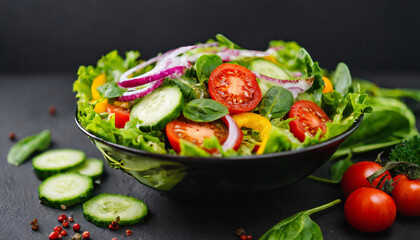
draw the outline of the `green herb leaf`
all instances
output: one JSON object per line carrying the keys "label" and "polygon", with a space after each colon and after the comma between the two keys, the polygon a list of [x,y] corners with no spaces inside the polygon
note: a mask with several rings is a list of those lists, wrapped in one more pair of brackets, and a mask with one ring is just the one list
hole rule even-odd
{"label": "green herb leaf", "polygon": [[287,90],[282,87],[278,86],[274,86],[269,89],[264,97],[261,102],[259,107],[261,115],[267,118],[279,118],[285,116],[290,110],[293,104],[293,96],[290,91]]}
{"label": "green herb leaf", "polygon": [[322,233],[319,227],[309,216],[312,214],[325,209],[334,206],[342,201],[338,199],[329,203],[316,208],[300,212],[280,222],[274,226],[258,239],[261,240],[290,240],[311,239],[318,240],[323,239]]}
{"label": "green herb leaf", "polygon": [[228,114],[229,112],[228,108],[222,104],[218,102],[211,99],[194,99],[187,104],[184,108],[183,113],[186,118],[196,122],[209,122],[214,121]]}
{"label": "green herb leaf", "polygon": [[352,78],[349,70],[346,64],[341,62],[337,66],[331,79],[333,85],[335,90],[340,93],[344,96],[348,92],[349,88],[352,84]]}
{"label": "green herb leaf", "polygon": [[219,56],[215,55],[202,55],[202,56],[198,58],[195,64],[195,67],[198,79],[202,84],[208,82],[210,76],[212,71],[224,62],[222,60]]}
{"label": "green herb leaf", "polygon": [[415,136],[412,138],[404,141],[396,146],[395,147],[395,148],[391,150],[389,157],[390,161],[404,162],[410,162],[416,164],[420,166],[420,140],[419,136]]}
{"label": "green herb leaf", "polygon": [[12,146],[8,153],[7,160],[9,164],[17,166],[24,162],[28,157],[36,151],[42,151],[48,148],[51,141],[50,132],[49,130],[45,130],[35,135],[29,136],[21,140]]}
{"label": "green herb leaf", "polygon": [[126,89],[121,88],[114,82],[108,82],[98,87],[97,88],[99,94],[104,98],[113,98],[122,96],[126,90]]}

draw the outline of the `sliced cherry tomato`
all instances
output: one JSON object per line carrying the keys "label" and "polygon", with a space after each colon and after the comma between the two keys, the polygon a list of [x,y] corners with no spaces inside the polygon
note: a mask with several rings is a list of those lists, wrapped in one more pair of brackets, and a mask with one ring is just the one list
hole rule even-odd
{"label": "sliced cherry tomato", "polygon": [[323,133],[326,133],[326,123],[331,120],[322,109],[314,103],[310,101],[306,100],[301,100],[294,103],[289,113],[289,118],[297,118],[289,123],[290,130],[298,140],[302,142],[305,140],[306,134],[313,136],[317,133],[318,129],[321,129]]}
{"label": "sliced cherry tomato", "polygon": [[124,128],[125,125],[128,120],[129,122],[130,116],[130,110],[123,108],[114,106],[114,105],[109,104],[108,107],[108,113],[111,114],[115,114],[115,126],[118,128]]}
{"label": "sliced cherry tomato", "polygon": [[[180,148],[180,140],[182,139],[190,142],[198,146],[202,147],[204,138],[209,138],[215,135],[222,145],[226,140],[228,136],[228,129],[224,123],[219,121],[211,122],[194,122],[190,120],[181,117],[167,124],[166,129],[166,133],[169,141],[174,150],[179,153],[181,149]],[[205,150],[211,153],[214,153],[214,150]]]}
{"label": "sliced cherry tomato", "polygon": [[344,206],[344,211],[346,219],[350,225],[359,230],[365,232],[379,232],[385,230],[391,226],[395,219],[396,215],[396,206],[393,199],[389,195],[382,191],[374,188],[368,188],[362,187],[352,192],[347,199]]}
{"label": "sliced cherry tomato", "polygon": [[[382,168],[380,164],[373,162],[367,161],[363,161],[354,164],[349,167],[345,172],[342,179],[341,184],[344,195],[347,196],[352,192],[357,189],[361,187],[373,188],[373,187],[366,178],[371,175],[377,170]],[[381,183],[380,187],[382,187],[386,180],[392,179],[391,174],[387,171],[381,175],[373,181],[373,185],[376,187],[379,183],[382,177],[386,175],[385,179]]]}
{"label": "sliced cherry tomato", "polygon": [[420,216],[420,180],[411,180],[404,175],[402,174],[396,176],[393,180],[398,181],[392,191],[392,196],[394,200],[397,207],[398,212],[404,215],[409,216]]}
{"label": "sliced cherry tomato", "polygon": [[251,71],[246,68],[239,65],[225,63],[221,65],[212,71],[208,84],[210,94],[212,98],[226,106],[231,114],[246,112],[253,110],[258,104],[262,98],[262,94],[258,84],[254,75]]}

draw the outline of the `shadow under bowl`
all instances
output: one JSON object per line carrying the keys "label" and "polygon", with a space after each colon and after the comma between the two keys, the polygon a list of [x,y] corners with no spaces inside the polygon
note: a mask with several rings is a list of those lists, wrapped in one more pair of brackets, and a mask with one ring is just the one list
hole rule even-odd
{"label": "shadow under bowl", "polygon": [[210,157],[192,157],[164,154],[158,154],[127,147],[104,140],[87,131],[76,118],[76,123],[80,130],[88,137],[104,156],[110,167],[121,170],[130,175],[143,184],[159,191],[169,198],[198,205],[210,204],[215,205],[222,205],[239,200],[250,199],[261,196],[302,179],[309,175],[330,159],[344,140],[357,129],[362,120],[363,115],[345,132],[333,138],[321,143],[301,149],[270,154],[234,157],[230,158]]}

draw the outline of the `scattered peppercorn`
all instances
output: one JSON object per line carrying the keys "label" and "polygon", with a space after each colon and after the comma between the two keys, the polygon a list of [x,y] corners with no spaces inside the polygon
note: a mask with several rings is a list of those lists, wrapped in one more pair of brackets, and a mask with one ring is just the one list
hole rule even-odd
{"label": "scattered peppercorn", "polygon": [[247,240],[252,240],[252,236],[250,235],[248,235],[247,238]]}
{"label": "scattered peppercorn", "polygon": [[32,229],[33,231],[34,229],[34,231],[38,229],[38,225],[37,218],[34,218],[31,222],[30,224]]}
{"label": "scattered peppercorn", "polygon": [[119,215],[116,219],[109,224],[109,229],[115,231],[113,230],[117,230],[119,227],[120,218]]}
{"label": "scattered peppercorn", "polygon": [[245,231],[243,228],[239,228],[235,231],[235,235],[237,235],[239,237],[247,233]]}
{"label": "scattered peppercorn", "polygon": [[52,115],[56,115],[57,110],[56,109],[54,106],[50,106],[49,109],[49,114]]}
{"label": "scattered peppercorn", "polygon": [[64,220],[62,223],[62,225],[65,229],[66,228],[70,225],[69,224],[68,220]]}
{"label": "scattered peppercorn", "polygon": [[60,226],[56,226],[58,227],[55,227],[53,231],[59,232],[59,233],[64,229]]}
{"label": "scattered peppercorn", "polygon": [[58,221],[60,222],[64,222],[62,221],[67,220],[67,216],[63,214],[62,214],[58,217]]}
{"label": "scattered peppercorn", "polygon": [[90,235],[91,234],[87,231],[84,231],[82,234],[83,239],[89,239]]}
{"label": "scattered peppercorn", "polygon": [[16,134],[14,132],[10,132],[9,134],[9,138],[12,142],[13,141],[16,139]]}
{"label": "scattered peppercorn", "polygon": [[127,236],[131,236],[132,235],[132,231],[130,230],[126,230],[126,234]]}
{"label": "scattered peppercorn", "polygon": [[81,234],[77,233],[70,239],[73,240],[82,240],[82,238]]}
{"label": "scattered peppercorn", "polygon": [[68,221],[70,222],[74,222],[73,218],[72,217],[68,217]]}
{"label": "scattered peppercorn", "polygon": [[247,235],[244,234],[240,236],[240,240],[247,240],[247,238],[248,240]]}
{"label": "scattered peppercorn", "polygon": [[64,230],[63,229],[60,233],[60,235],[65,236],[67,235],[67,232]]}
{"label": "scattered peppercorn", "polygon": [[67,208],[65,205],[60,205],[61,209],[65,211]]}
{"label": "scattered peppercorn", "polygon": [[73,225],[73,230],[77,232],[78,231],[80,230],[80,225],[77,223]]}
{"label": "scattered peppercorn", "polygon": [[49,236],[49,240],[52,240],[60,238],[59,237],[59,233],[54,231],[55,232],[52,232]]}

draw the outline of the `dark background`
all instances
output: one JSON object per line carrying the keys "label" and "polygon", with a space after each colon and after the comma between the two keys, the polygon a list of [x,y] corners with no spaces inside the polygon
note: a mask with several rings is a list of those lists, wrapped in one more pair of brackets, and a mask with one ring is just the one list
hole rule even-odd
{"label": "dark background", "polygon": [[307,49],[315,60],[319,61],[322,67],[332,68],[340,61],[346,62],[352,71],[390,70],[399,71],[420,71],[420,64],[418,58],[420,51],[420,1],[412,0],[401,1],[389,0],[374,1],[366,0],[341,1],[335,0],[320,1],[308,0],[269,1],[265,0],[253,1],[238,0],[234,1],[218,0],[205,1],[183,0],[142,0],[126,0],[120,1],[101,0],[0,0],[0,72],[53,72],[61,71],[76,72],[78,65],[95,64],[100,56],[113,49],[124,51],[134,49],[141,51],[143,58],[149,58],[160,52],[179,46],[204,41],[218,33],[222,33],[246,48],[264,50],[271,39],[295,40]]}

